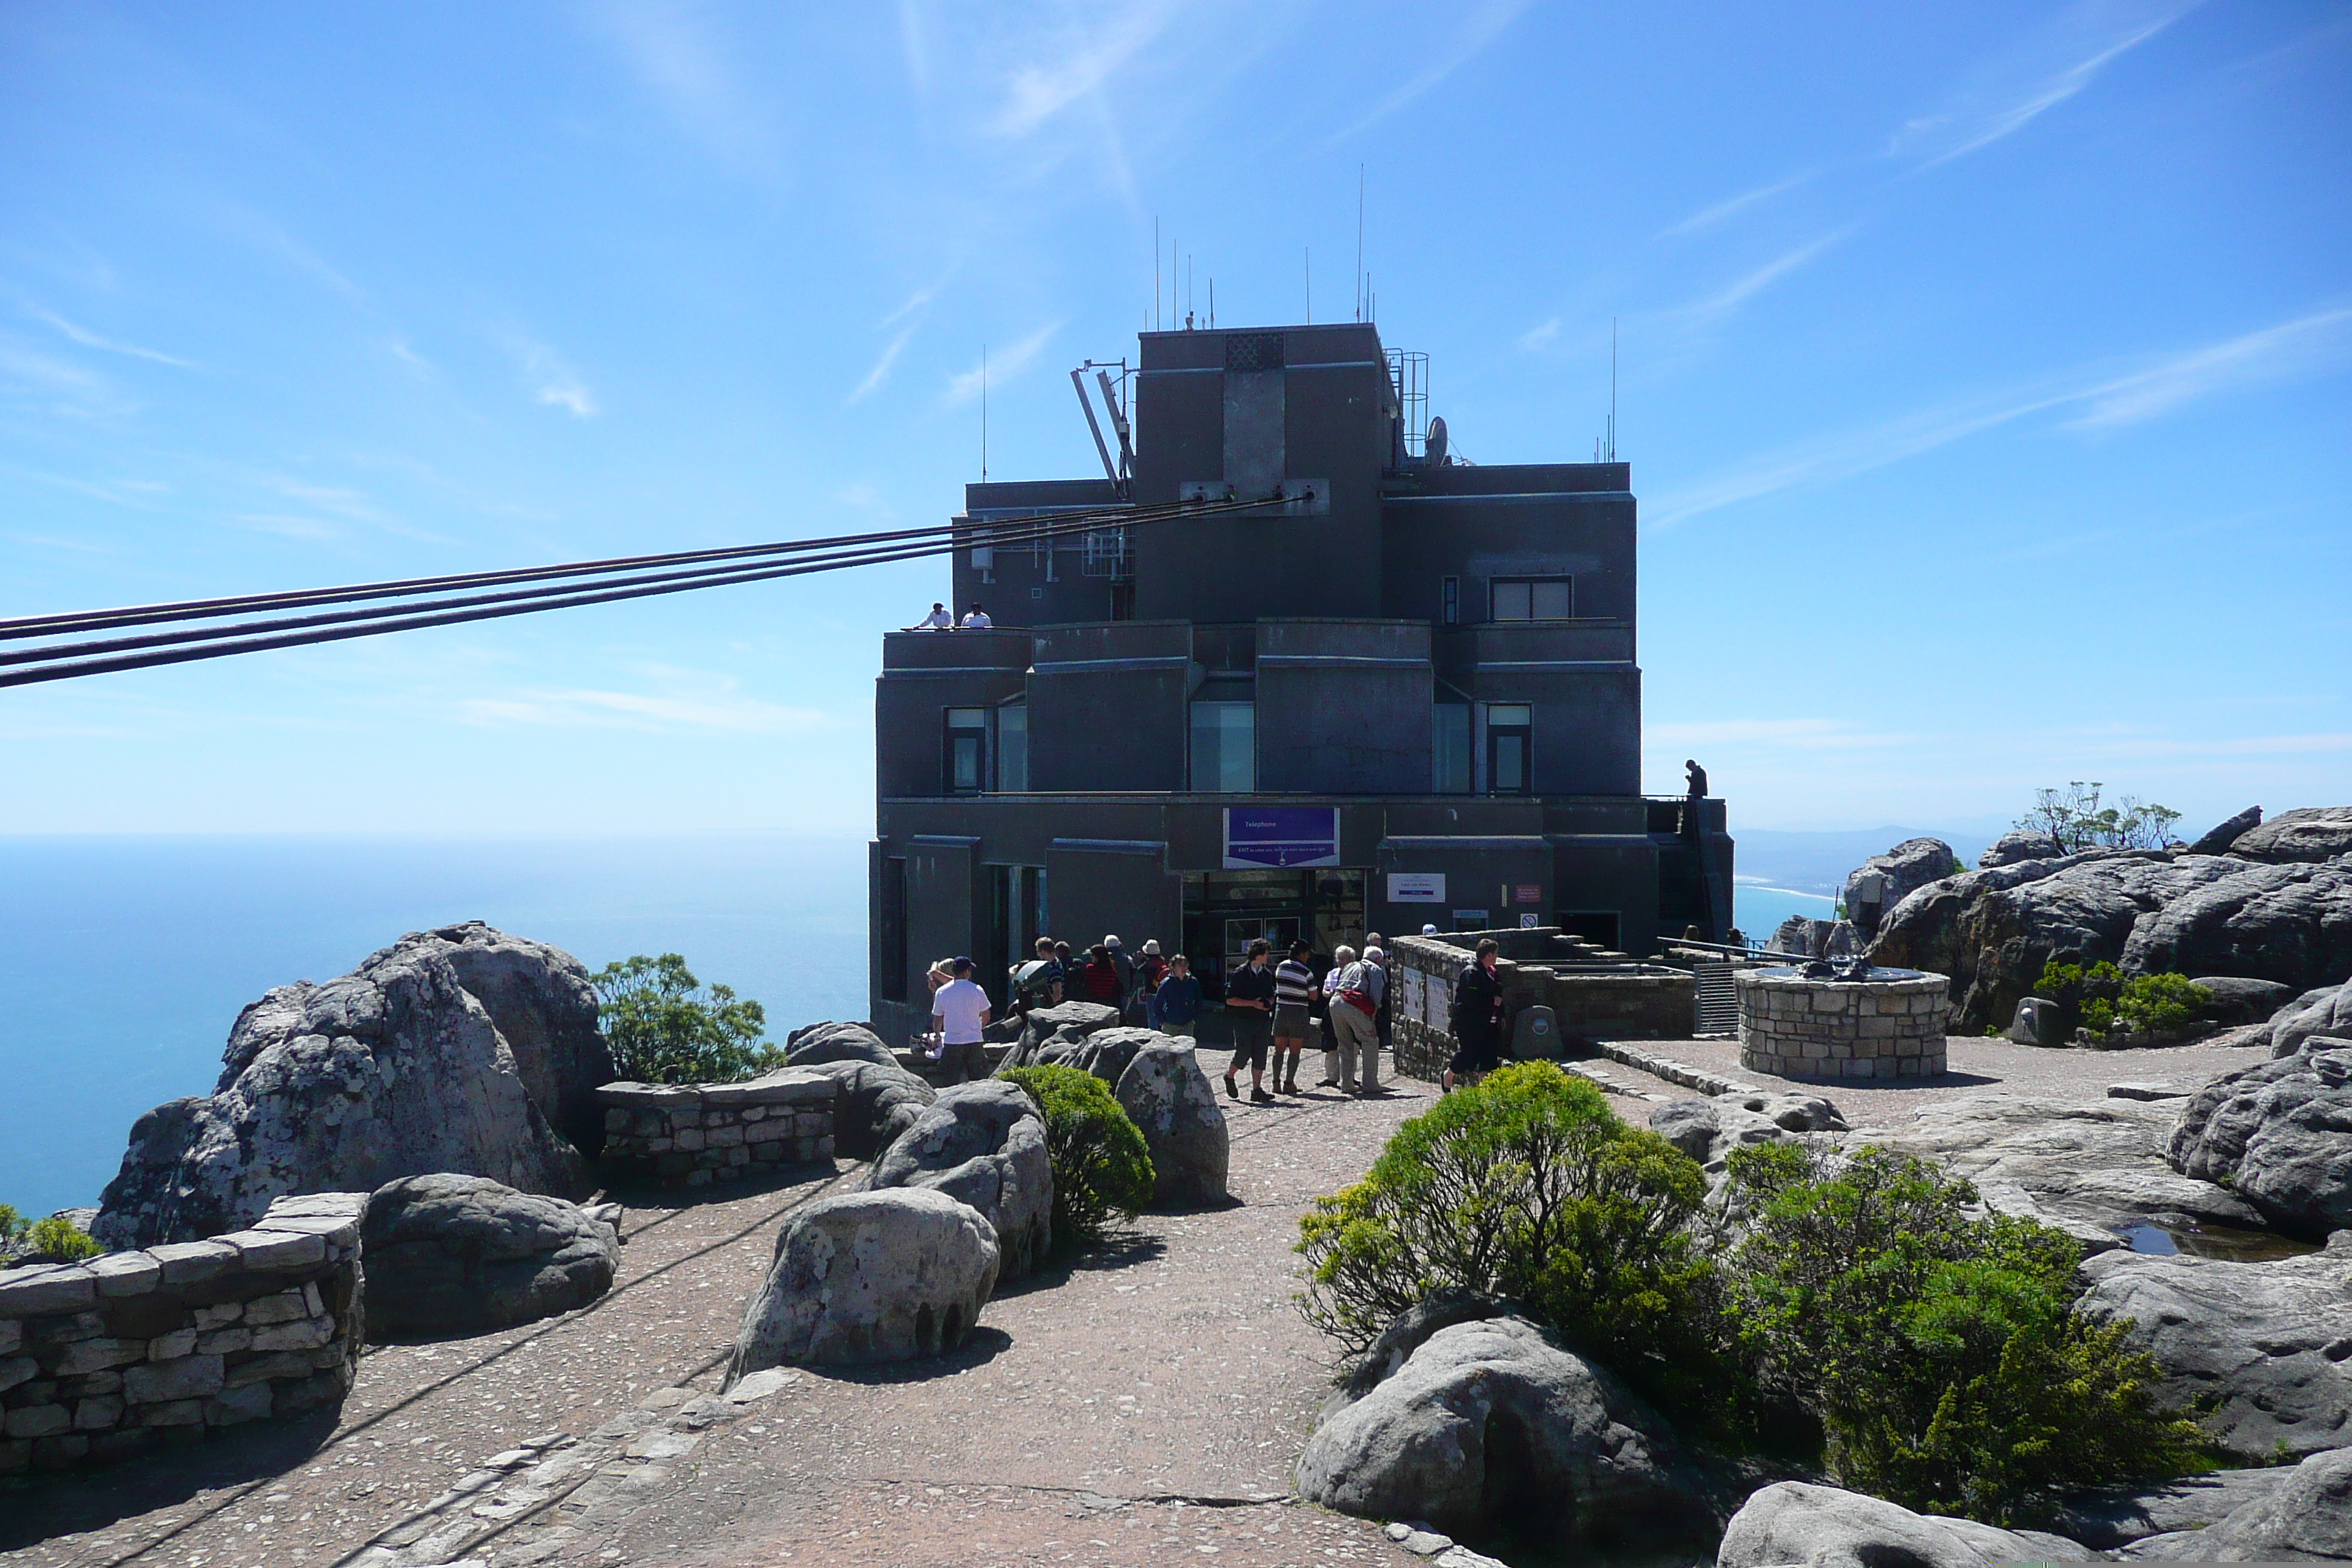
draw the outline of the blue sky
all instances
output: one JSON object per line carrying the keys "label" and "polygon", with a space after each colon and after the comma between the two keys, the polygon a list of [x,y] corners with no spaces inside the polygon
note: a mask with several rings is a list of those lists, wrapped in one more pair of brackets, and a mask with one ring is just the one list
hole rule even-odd
{"label": "blue sky", "polygon": [[[1433,405],[1478,462],[1585,458],[1608,412],[1612,321],[1620,335],[1619,439],[1641,495],[1649,788],[1677,790],[1685,754],[1705,760],[1738,826],[1998,823],[2044,783],[2095,777],[2210,820],[2235,809],[2352,800],[2352,8],[2341,4],[2014,5],[5,5],[0,16],[0,613],[14,614],[751,541],[939,520],[979,468],[979,355],[990,356],[990,468],[998,478],[1087,474],[1093,450],[1062,373],[1083,357],[1118,358],[1151,310],[1154,224],[1225,325],[1302,317],[1349,314],[1360,165],[1366,256],[1386,340],[1432,355]],[[939,568],[919,563],[0,693],[0,831],[867,832],[877,637],[938,596]]]}

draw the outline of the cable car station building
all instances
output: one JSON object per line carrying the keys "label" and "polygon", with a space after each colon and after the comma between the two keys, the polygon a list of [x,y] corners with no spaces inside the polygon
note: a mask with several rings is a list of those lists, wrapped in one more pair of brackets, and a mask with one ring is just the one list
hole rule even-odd
{"label": "cable car station building", "polygon": [[[1129,408],[1111,399],[1106,478],[970,484],[952,564],[954,610],[983,603],[994,629],[888,633],[877,692],[877,834],[870,858],[871,1018],[894,1041],[927,1027],[929,962],[968,952],[1001,1007],[1006,967],[1046,932],[1083,948],[1108,932],[1188,953],[1212,989],[1255,937],[1309,940],[1319,955],[1365,934],[1549,925],[1640,957],[1694,925],[1714,941],[1729,926],[1733,853],[1722,800],[1642,795],[1634,501],[1624,463],[1473,466],[1448,458],[1440,421],[1419,432],[1419,356],[1385,352],[1373,325],[1143,333]],[[1122,510],[1138,521],[998,547],[1004,523]],[[1171,504],[1262,498],[1247,511],[1146,520]]]}

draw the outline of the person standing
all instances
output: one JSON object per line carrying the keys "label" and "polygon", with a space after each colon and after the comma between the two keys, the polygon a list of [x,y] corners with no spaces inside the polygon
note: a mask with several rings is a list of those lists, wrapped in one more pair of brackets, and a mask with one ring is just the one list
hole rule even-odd
{"label": "person standing", "polygon": [[1229,1098],[1239,1099],[1236,1077],[1239,1067],[1246,1060],[1252,1070],[1251,1100],[1255,1103],[1269,1103],[1273,1099],[1263,1083],[1272,1034],[1276,980],[1268,963],[1271,948],[1263,938],[1249,942],[1244,963],[1225,978],[1225,1003],[1232,1027],[1234,1049],[1223,1079]]}
{"label": "person standing", "polygon": [[992,629],[992,622],[979,602],[975,601],[960,623],[961,629]]}
{"label": "person standing", "polygon": [[1341,1087],[1348,1094],[1370,1096],[1379,1093],[1379,1039],[1375,1019],[1387,978],[1377,959],[1377,950],[1368,948],[1362,958],[1351,961],[1343,971],[1328,1005],[1336,1037],[1339,1040],[1338,1068]]}
{"label": "person standing", "polygon": [[1089,950],[1087,961],[1077,971],[1066,992],[1078,999],[1119,1008],[1123,1000],[1121,978],[1109,948],[1099,942]]}
{"label": "person standing", "polygon": [[1450,1091],[1461,1080],[1475,1081],[1500,1065],[1501,1031],[1504,1000],[1498,974],[1499,945],[1493,938],[1484,938],[1477,943],[1474,959],[1462,969],[1455,982],[1451,1022],[1458,1048],[1448,1063],[1443,1080],[1444,1090]]}
{"label": "person standing", "polygon": [[1390,984],[1391,976],[1385,940],[1379,932],[1370,932],[1367,937],[1365,957],[1379,967],[1381,981],[1375,1021],[1378,1048],[1384,1051],[1391,1049],[1392,997]]}
{"label": "person standing", "polygon": [[1150,1026],[1165,1034],[1185,1038],[1194,1038],[1196,1022],[1203,1002],[1201,982],[1192,974],[1188,958],[1180,952],[1168,959],[1167,973],[1153,992],[1150,1005]]}
{"label": "person standing", "polygon": [[1275,971],[1276,994],[1273,1053],[1276,1093],[1298,1094],[1297,1075],[1310,1026],[1310,1009],[1321,991],[1308,961],[1312,951],[1304,940],[1293,942],[1287,959]]}
{"label": "person standing", "polygon": [[1324,999],[1324,1017],[1322,1026],[1323,1075],[1317,1087],[1330,1088],[1341,1086],[1340,1044],[1337,1034],[1337,1019],[1331,1009],[1331,999],[1338,996],[1345,969],[1356,957],[1356,950],[1343,943],[1334,949],[1333,962],[1324,977],[1321,987]]}
{"label": "person standing", "polygon": [[927,629],[950,629],[954,624],[952,616],[945,608],[942,602],[934,602],[929,614],[914,625],[903,629],[909,631]]}
{"label": "person standing", "polygon": [[992,1015],[986,992],[971,979],[975,964],[970,957],[956,957],[950,964],[950,978],[933,997],[931,1023],[942,1040],[939,1062],[942,1079],[949,1087],[988,1076],[989,1069],[982,1035]]}

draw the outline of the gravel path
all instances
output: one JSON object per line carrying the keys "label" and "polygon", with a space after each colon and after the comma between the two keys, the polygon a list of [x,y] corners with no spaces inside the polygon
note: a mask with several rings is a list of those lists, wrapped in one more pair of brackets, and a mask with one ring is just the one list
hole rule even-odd
{"label": "gravel path", "polygon": [[[564,1540],[551,1562],[952,1563],[1166,1562],[1169,1552],[1240,1564],[1413,1562],[1369,1526],[1290,1500],[1290,1470],[1328,1387],[1328,1350],[1293,1307],[1296,1221],[1311,1198],[1356,1179],[1399,1122],[1426,1106],[1434,1089],[1407,1081],[1376,1101],[1349,1101],[1328,1090],[1272,1107],[1225,1103],[1233,1131],[1233,1207],[1146,1217],[1127,1243],[1080,1266],[1012,1283],[960,1355],[931,1363],[812,1373],[747,1415],[712,1432],[632,1510]],[[333,1564],[409,1521],[493,1455],[586,1435],[667,1386],[716,1390],[716,1373],[790,1208],[855,1180],[846,1166],[701,1202],[630,1193],[621,1279],[596,1307],[513,1331],[438,1344],[372,1348],[342,1411],[302,1423],[261,1423],[188,1450],[109,1470],[33,1479],[0,1495],[0,1562],[64,1568]]]}

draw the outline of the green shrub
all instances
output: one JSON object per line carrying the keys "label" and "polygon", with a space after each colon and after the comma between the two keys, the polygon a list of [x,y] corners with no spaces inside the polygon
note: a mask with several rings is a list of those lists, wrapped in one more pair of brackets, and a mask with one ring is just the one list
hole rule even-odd
{"label": "green shrub", "polygon": [[730,987],[713,984],[706,992],[677,953],[638,955],[609,964],[592,977],[601,1002],[599,1023],[621,1079],[643,1082],[680,1084],[734,1080],[783,1063],[783,1051],[763,1042],[764,1010],[757,1001],[737,999]]}
{"label": "green shrub", "polygon": [[1867,1148],[1833,1172],[1824,1157],[1795,1145],[1766,1145],[1731,1154],[1732,1201],[1750,1216],[1720,1279],[1724,1306],[1761,1388],[1801,1405],[1822,1423],[1828,1465],[1842,1483],[1920,1510],[2007,1523],[2024,1502],[2053,1492],[2196,1468],[2201,1461],[2198,1429],[2156,1399],[2157,1363],[2123,1344],[2128,1323],[2097,1329],[2071,1312],[2078,1247],[2061,1232],[2011,1216],[1969,1217],[1978,1193],[1914,1156]]}
{"label": "green shrub", "polygon": [[1009,1069],[1000,1076],[1020,1086],[1041,1109],[1054,1184],[1052,1223],[1056,1246],[1071,1247],[1098,1244],[1114,1216],[1132,1220],[1151,1200],[1156,1176],[1145,1140],[1107,1085],[1090,1073],[1061,1065],[1045,1064]]}
{"label": "green shrub", "polygon": [[27,1223],[11,1205],[0,1202],[0,1243],[12,1242],[24,1236],[29,1227]]}
{"label": "green shrub", "polygon": [[2053,962],[2046,963],[2033,993],[2058,1005],[2068,1027],[2079,1026],[2098,1036],[2119,1032],[2136,1034],[2176,1030],[2194,1021],[2211,1002],[2211,991],[2174,972],[2127,977],[2113,963],[2100,962],[2088,968]]}
{"label": "green shrub", "polygon": [[71,1263],[100,1255],[103,1249],[97,1241],[68,1219],[53,1216],[34,1222],[29,1228],[28,1239],[37,1256],[58,1262]]}
{"label": "green shrub", "polygon": [[1653,1132],[1630,1129],[1611,1112],[1599,1089],[1544,1061],[1508,1065],[1402,1125],[1361,1182],[1318,1202],[1304,1217],[1297,1249],[1307,1259],[1309,1286],[1300,1306],[1308,1321],[1360,1355],[1395,1318],[1443,1285],[1515,1298],[1564,1338],[1669,1404],[1680,1404],[1710,1372],[1700,1293],[1708,1268],[1681,1227],[1706,1195],[1701,1168]]}
{"label": "green shrub", "polygon": [[2213,1000],[2210,989],[2192,983],[2187,976],[2174,972],[2137,976],[2124,984],[2116,1005],[2116,1016],[2132,1033],[2148,1033],[2182,1028],[2195,1020]]}

